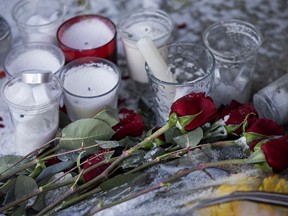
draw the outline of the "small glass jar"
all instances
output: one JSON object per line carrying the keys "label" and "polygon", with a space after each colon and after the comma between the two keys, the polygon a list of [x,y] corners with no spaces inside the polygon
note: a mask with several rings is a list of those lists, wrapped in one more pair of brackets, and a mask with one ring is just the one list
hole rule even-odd
{"label": "small glass jar", "polygon": [[38,71],[27,71],[13,75],[13,76],[6,80],[2,87],[1,91],[3,99],[8,105],[13,127],[16,144],[15,151],[17,155],[25,155],[43,145],[55,136],[59,126],[59,108],[60,98],[62,94],[62,86],[60,81],[57,76],[56,76],[50,72],[45,72],[36,70]]}
{"label": "small glass jar", "polygon": [[230,20],[228,21],[222,21],[209,26],[203,34],[203,40],[208,49],[212,52],[215,57],[216,63],[215,68],[214,89],[213,87],[212,97],[217,107],[218,107],[222,104],[229,104],[233,99],[241,103],[246,103],[250,101],[253,80],[252,77],[256,63],[257,52],[263,41],[263,37],[260,31],[252,24],[238,20]]}
{"label": "small glass jar", "polygon": [[[4,70],[3,69],[3,65],[5,57],[10,50],[11,48],[11,42],[12,36],[10,27],[6,20],[1,16],[0,17],[0,71]],[[1,79],[1,74],[0,77]]]}
{"label": "small glass jar", "polygon": [[42,1],[21,0],[16,3],[13,7],[11,11],[12,17],[15,21],[19,30],[20,35],[24,43],[33,42],[44,42],[57,44],[56,35],[56,31],[63,21],[67,11],[66,5],[62,3],[64,1],[54,0],[40,0]]}

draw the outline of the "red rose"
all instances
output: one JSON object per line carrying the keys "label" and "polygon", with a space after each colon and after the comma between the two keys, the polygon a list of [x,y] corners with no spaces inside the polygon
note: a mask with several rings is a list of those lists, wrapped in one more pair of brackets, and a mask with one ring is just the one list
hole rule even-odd
{"label": "red rose", "polygon": [[[93,165],[98,163],[104,160],[104,155],[101,153],[104,153],[110,151],[110,149],[104,149],[98,151],[93,155],[88,158],[87,162],[86,162],[82,165],[82,169],[86,170],[87,169]],[[105,163],[93,169],[87,173],[86,172],[83,176],[85,182],[87,182],[91,180],[101,174],[110,164],[111,163]]]}
{"label": "red rose", "polygon": [[[228,125],[239,125],[244,121],[248,114],[252,114],[247,118],[247,122],[248,126],[253,124],[258,118],[258,114],[254,108],[251,104],[242,104],[236,101],[232,101],[229,105],[220,107],[218,110],[221,119],[225,120],[225,124]],[[240,127],[235,131],[238,135],[242,133],[242,127]]]}
{"label": "red rose", "polygon": [[270,119],[262,118],[261,119],[257,119],[246,131],[247,132],[252,132],[268,136],[277,135],[285,135],[286,132],[285,131],[282,126]]}
{"label": "red rose", "polygon": [[119,123],[112,127],[115,132],[116,132],[111,139],[114,140],[120,140],[126,137],[126,136],[130,136],[134,137],[139,136],[143,133],[145,125],[144,126],[144,122],[140,115],[132,110],[129,110],[125,108],[121,108],[119,112]]}
{"label": "red rose", "polygon": [[[282,126],[270,119],[262,118],[261,119],[257,119],[247,130],[246,133],[247,131],[246,137],[249,137],[247,141],[248,141],[250,150],[254,150],[255,145],[263,138],[263,136],[270,136],[285,135],[286,133]],[[262,136],[257,136],[257,134],[262,135],[264,135]],[[248,133],[257,133],[255,134],[251,134],[251,135]],[[257,137],[258,137],[261,139],[257,139]]]}
{"label": "red rose", "polygon": [[272,139],[267,141],[266,143],[262,144],[261,148],[265,156],[267,162],[274,170],[278,170],[279,171],[288,168],[288,136],[282,136],[281,138],[277,139]]}
{"label": "red rose", "polygon": [[180,98],[172,104],[171,109],[171,113],[176,113],[178,117],[180,117],[190,115],[197,115],[189,124],[184,127],[185,130],[190,131],[197,128],[205,123],[210,121],[213,116],[217,113],[217,109],[211,97],[207,96],[205,96],[205,93],[201,92],[199,93],[191,93],[181,98]]}

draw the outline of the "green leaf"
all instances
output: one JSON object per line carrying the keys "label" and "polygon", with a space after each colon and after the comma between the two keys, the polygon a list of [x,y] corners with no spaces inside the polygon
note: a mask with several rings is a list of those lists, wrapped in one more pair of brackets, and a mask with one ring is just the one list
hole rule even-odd
{"label": "green leaf", "polygon": [[247,164],[248,163],[255,163],[266,162],[266,158],[262,150],[258,150],[254,152],[246,159]]}
{"label": "green leaf", "polygon": [[142,150],[138,150],[134,152],[129,156],[129,157],[123,160],[120,166],[124,169],[130,168],[134,168],[145,163],[145,159],[144,158],[146,154],[146,151]]}
{"label": "green leaf", "polygon": [[36,181],[39,182],[44,179],[49,178],[55,174],[65,170],[69,169],[73,167],[75,163],[74,161],[67,161],[63,162],[60,162],[50,166],[44,169],[41,173],[37,178]]}
{"label": "green leaf", "polygon": [[[27,195],[38,189],[38,186],[35,180],[32,178],[28,176],[23,175],[19,175],[16,179],[14,195],[15,195],[15,199],[18,199],[25,195]],[[37,198],[32,198],[28,201],[34,203],[36,199]]]}
{"label": "green leaf", "polygon": [[16,180],[15,178],[11,179],[10,179],[4,184],[0,187],[0,193],[5,194],[6,194],[11,187],[15,184]]}
{"label": "green leaf", "polygon": [[98,113],[95,117],[92,118],[96,119],[101,120],[108,124],[111,127],[115,125],[119,122],[118,113],[118,109],[114,109],[109,106],[106,106],[105,109],[104,109]]}
{"label": "green leaf", "polygon": [[157,147],[157,148],[152,149],[146,153],[144,157],[145,161],[151,161],[158,157],[159,156],[160,156],[166,153],[166,151],[162,148]]}
{"label": "green leaf", "polygon": [[108,191],[114,188],[118,188],[120,186],[125,185],[125,188],[138,186],[141,184],[145,183],[147,176],[145,173],[141,172],[138,173],[126,174],[119,175],[107,180],[100,185],[100,188],[104,191]]}
{"label": "green leaf", "polygon": [[23,157],[19,156],[11,155],[5,155],[0,157],[0,173],[1,173],[6,170],[10,168]]}
{"label": "green leaf", "polygon": [[43,193],[38,195],[36,200],[32,206],[33,209],[39,212],[40,211],[45,207],[44,193],[43,195]]}
{"label": "green leaf", "polygon": [[183,148],[192,147],[196,146],[200,142],[203,137],[203,130],[199,127],[194,130],[187,133],[173,138],[173,139],[179,146]]}
{"label": "green leaf", "polygon": [[[7,191],[4,202],[3,201],[3,205],[5,205],[15,200],[15,193],[14,195],[15,188],[15,184],[13,184]],[[16,183],[16,178],[15,181]]]}
{"label": "green leaf", "polygon": [[113,129],[105,122],[101,120],[97,119],[81,119],[79,120],[74,122],[70,124],[62,130],[62,136],[58,145],[62,148],[77,149],[83,146],[85,147],[89,146],[94,145],[96,140],[109,140],[113,135],[115,133]]}
{"label": "green leaf", "polygon": [[96,143],[100,145],[99,146],[103,149],[111,148],[115,148],[121,146],[122,146],[120,142],[118,141],[102,140],[96,140]]}

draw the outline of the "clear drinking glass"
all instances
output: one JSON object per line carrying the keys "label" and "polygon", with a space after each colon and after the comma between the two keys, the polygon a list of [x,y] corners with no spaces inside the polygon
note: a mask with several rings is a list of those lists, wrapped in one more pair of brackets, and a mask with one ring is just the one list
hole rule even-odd
{"label": "clear drinking glass", "polygon": [[170,82],[163,81],[156,77],[150,69],[147,64],[145,66],[147,73],[153,106],[152,108],[155,113],[157,125],[161,126],[167,121],[172,103],[181,97],[192,92],[203,92],[207,95],[210,95],[213,82],[214,68],[215,61],[213,55],[209,50],[202,46],[189,43],[177,42],[179,43],[174,43],[164,46],[159,49],[160,53],[165,60],[174,79],[174,81]]}
{"label": "clear drinking glass", "polygon": [[148,83],[148,80],[146,72],[144,68],[145,60],[141,53],[136,44],[138,40],[144,37],[150,37],[154,43],[158,47],[163,46],[169,42],[171,38],[171,34],[174,27],[171,17],[165,12],[158,9],[147,8],[145,9],[141,9],[125,15],[120,20],[117,26],[117,29],[120,34],[124,49],[125,53],[128,70],[132,79],[138,82],[143,83]]}
{"label": "clear drinking glass", "polygon": [[282,125],[288,123],[288,74],[286,74],[273,82],[267,86],[257,92],[253,97],[253,102],[254,106],[260,117],[263,117],[271,119]]}
{"label": "clear drinking glass", "polygon": [[62,93],[62,86],[58,77],[49,72],[33,71],[26,71],[26,72],[15,74],[3,84],[1,91],[3,99],[8,105],[13,126],[16,144],[15,151],[18,155],[24,155],[40,147],[54,137],[58,129],[59,123],[59,100]]}
{"label": "clear drinking glass", "polygon": [[224,21],[216,23],[207,28],[207,29],[203,34],[203,39],[206,46],[213,54],[216,61],[215,72],[214,87],[212,96],[216,105],[219,106],[222,104],[229,104],[233,99],[241,103],[247,103],[250,99],[253,80],[252,79],[253,72],[255,67],[257,52],[263,40],[263,37],[261,33],[256,27],[249,23],[238,20],[231,20],[229,21]]}
{"label": "clear drinking glass", "polygon": [[119,68],[115,64],[108,60],[95,57],[84,57],[72,61],[63,67],[61,74],[61,78],[64,89],[64,101],[68,116],[73,121],[84,118],[89,118],[93,117],[106,106],[117,108],[118,92],[121,79],[121,74]]}
{"label": "clear drinking glass", "polygon": [[67,12],[67,8],[61,1],[57,0],[21,0],[16,3],[12,9],[12,16],[16,23],[19,30],[20,35],[24,43],[31,42],[40,42],[57,43],[56,36],[56,32],[58,28],[64,19]]}

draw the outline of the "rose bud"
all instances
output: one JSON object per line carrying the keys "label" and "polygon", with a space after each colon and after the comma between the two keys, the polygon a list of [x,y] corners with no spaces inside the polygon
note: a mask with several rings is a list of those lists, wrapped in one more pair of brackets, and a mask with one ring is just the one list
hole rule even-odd
{"label": "rose bud", "polygon": [[265,156],[266,160],[269,165],[269,166],[273,168],[273,170],[277,170],[279,171],[288,168],[288,136],[284,136],[278,139],[271,139],[269,140],[265,143],[261,145],[261,148]]}
{"label": "rose bud", "polygon": [[260,140],[265,139],[271,136],[281,136],[286,134],[286,133],[282,126],[280,125],[276,122],[270,119],[262,118],[260,119],[258,119],[247,129],[245,134],[243,135],[246,137],[246,141],[249,146],[250,150],[253,150],[255,145],[257,144]]}
{"label": "rose bud", "polygon": [[170,115],[174,113],[177,115],[179,123],[186,131],[190,131],[193,130],[207,122],[209,122],[213,116],[217,113],[217,109],[211,97],[207,96],[205,96],[205,93],[201,92],[199,93],[191,93],[177,100],[172,104],[171,109]]}
{"label": "rose bud", "polygon": [[[110,149],[105,149],[101,150],[98,150],[95,154],[90,156],[87,160],[87,162],[86,162],[82,165],[82,169],[85,170],[94,165],[97,164],[105,159],[105,157],[103,154],[103,153],[111,151]],[[84,181],[87,182],[91,180],[99,175],[108,167],[109,167],[110,163],[105,163],[95,168],[88,172],[83,175]]]}
{"label": "rose bud", "polygon": [[266,169],[271,170],[271,168],[275,171],[281,171],[288,168],[288,136],[286,135],[273,139],[271,139],[263,140],[257,144],[254,148],[255,152],[246,160],[250,161],[257,162],[259,163],[257,165],[261,167],[262,169]]}
{"label": "rose bud", "polygon": [[111,140],[120,140],[128,136],[134,137],[139,136],[143,133],[145,125],[144,126],[144,122],[140,115],[132,110],[129,110],[125,108],[121,108],[119,112],[119,123],[115,125],[112,127],[115,132],[116,133],[112,136]]}

